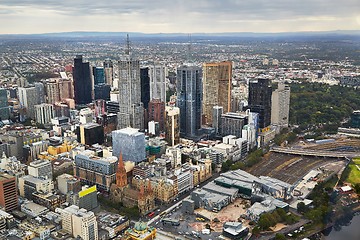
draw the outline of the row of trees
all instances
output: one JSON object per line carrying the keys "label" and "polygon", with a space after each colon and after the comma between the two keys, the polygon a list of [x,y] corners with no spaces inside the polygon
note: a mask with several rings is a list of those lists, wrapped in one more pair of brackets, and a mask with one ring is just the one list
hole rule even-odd
{"label": "row of trees", "polygon": [[235,163],[232,162],[234,161],[229,160],[223,163],[221,168],[222,172],[225,172],[231,170],[243,169],[242,170],[249,168],[253,166],[261,161],[264,154],[262,149],[257,149],[249,154],[244,162],[239,161]]}

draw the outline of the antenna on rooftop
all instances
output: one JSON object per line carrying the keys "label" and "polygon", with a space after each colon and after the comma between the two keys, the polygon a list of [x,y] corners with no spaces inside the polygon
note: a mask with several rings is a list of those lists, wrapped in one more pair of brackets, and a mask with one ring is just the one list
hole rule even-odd
{"label": "antenna on rooftop", "polygon": [[188,34],[188,43],[189,41],[187,48],[187,61],[190,62],[191,62],[192,58],[192,43],[191,34]]}
{"label": "antenna on rooftop", "polygon": [[129,34],[127,34],[126,43],[126,48],[125,53],[126,55],[130,55],[130,45]]}

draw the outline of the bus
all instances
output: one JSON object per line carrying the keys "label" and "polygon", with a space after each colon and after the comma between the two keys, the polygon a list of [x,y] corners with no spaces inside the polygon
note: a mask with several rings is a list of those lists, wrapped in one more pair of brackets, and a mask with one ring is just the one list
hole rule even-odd
{"label": "bus", "polygon": [[166,218],[162,219],[163,226],[165,224],[169,224],[173,226],[179,226],[180,224],[179,220],[177,220],[169,218]]}

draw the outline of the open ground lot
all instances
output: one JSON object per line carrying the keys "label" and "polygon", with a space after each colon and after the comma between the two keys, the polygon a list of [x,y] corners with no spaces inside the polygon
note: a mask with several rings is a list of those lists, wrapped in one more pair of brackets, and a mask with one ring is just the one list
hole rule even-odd
{"label": "open ground lot", "polygon": [[[223,223],[227,221],[238,221],[241,215],[245,213],[246,209],[245,205],[250,207],[250,203],[248,200],[238,199],[217,213],[213,212],[203,209],[197,209],[194,214],[183,214],[180,207],[163,217],[179,220],[181,225],[177,226],[173,226],[168,224],[162,224],[160,220],[156,222],[152,225],[162,231],[166,231],[178,236],[185,236],[189,237],[194,238],[194,232],[196,233],[199,239],[219,239],[222,232]],[[203,234],[201,233],[202,229],[205,229],[207,224],[209,224],[212,231],[210,235]],[[242,219],[243,225],[249,227],[249,221]],[[205,219],[200,221],[196,219],[200,218],[202,217]],[[217,218],[219,222],[213,220]]]}
{"label": "open ground lot", "polygon": [[260,176],[260,175],[273,177],[293,185],[311,170],[327,165],[330,163],[343,163],[342,160],[319,157],[301,156],[297,155],[285,154],[270,152],[264,156],[264,160],[252,167],[249,171],[252,174],[256,176]]}

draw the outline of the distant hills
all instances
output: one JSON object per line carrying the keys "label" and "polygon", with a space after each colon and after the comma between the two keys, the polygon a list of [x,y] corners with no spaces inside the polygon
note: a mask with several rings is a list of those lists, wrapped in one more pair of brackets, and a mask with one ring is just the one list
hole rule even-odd
{"label": "distant hills", "polygon": [[[152,33],[130,32],[99,32],[77,31],[75,32],[63,32],[53,33],[31,34],[0,34],[0,38],[89,38],[120,37],[124,38],[128,33],[132,38],[168,38],[184,37],[188,38],[189,34],[185,33]],[[320,37],[353,36],[360,36],[360,30],[339,30],[335,31],[317,31],[295,32],[267,33],[243,32],[235,32],[213,33],[191,33],[191,38],[206,37],[226,37],[237,38],[235,37],[244,38],[284,38],[288,37],[292,38],[301,37]]]}

